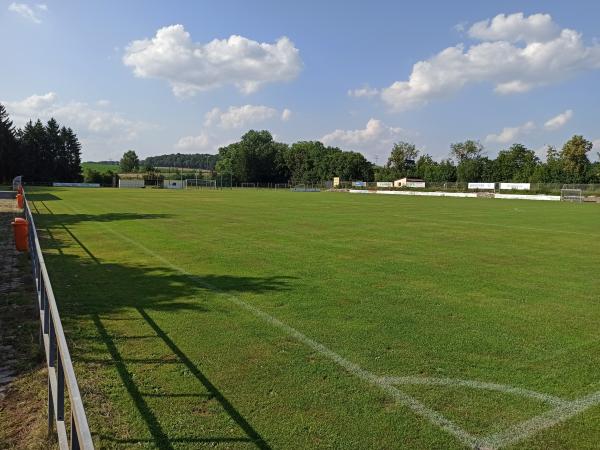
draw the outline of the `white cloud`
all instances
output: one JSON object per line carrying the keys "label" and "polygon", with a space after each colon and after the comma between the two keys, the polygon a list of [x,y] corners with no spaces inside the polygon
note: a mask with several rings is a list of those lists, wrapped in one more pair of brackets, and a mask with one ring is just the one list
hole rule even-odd
{"label": "white cloud", "polygon": [[[224,128],[240,128],[250,124],[263,122],[279,115],[278,111],[273,108],[261,105],[253,105],[248,104],[240,106],[230,106],[225,112],[216,107],[205,114],[205,120],[204,125],[208,127],[215,125]],[[288,109],[284,109],[280,116],[282,121],[288,120],[292,112]]]}
{"label": "white cloud", "polygon": [[216,154],[219,148],[230,144],[239,140],[239,134],[233,134],[227,135],[215,134],[206,130],[201,130],[198,135],[191,135],[180,138],[174,146],[176,150],[186,153],[199,152],[212,154]]}
{"label": "white cloud", "polygon": [[358,98],[362,97],[369,98],[373,97],[379,94],[378,90],[374,88],[372,88],[367,85],[361,88],[348,90],[348,94],[349,96]]}
{"label": "white cloud", "polygon": [[286,108],[282,111],[281,116],[281,120],[285,122],[289,121],[292,115],[292,111],[290,109]]}
{"label": "white cloud", "polygon": [[34,95],[18,101],[3,101],[15,124],[22,127],[27,121],[39,119],[45,121],[54,116],[60,124],[73,128],[76,133],[84,137],[97,136],[104,136],[109,142],[129,141],[137,137],[140,132],[151,127],[149,124],[124,118],[121,114],[104,109],[97,109],[84,102],[73,101],[65,102],[60,102],[56,93],[50,92],[43,95]]}
{"label": "white cloud", "polygon": [[49,92],[42,95],[32,95],[22,100],[10,102],[6,100],[5,104],[9,110],[10,108],[13,114],[28,116],[27,120],[37,114],[37,112],[45,110],[55,103],[57,98],[57,94],[53,92]]}
{"label": "white cloud", "polygon": [[484,41],[533,42],[546,42],[559,36],[560,29],[549,14],[532,14],[526,18],[522,12],[508,15],[499,14],[490,21],[489,19],[478,22],[472,25],[468,32],[469,36],[475,39]]}
{"label": "white cloud", "polygon": [[486,40],[466,48],[462,44],[446,48],[431,58],[415,63],[408,80],[396,82],[380,91],[381,98],[395,110],[406,110],[424,105],[433,100],[448,97],[470,84],[486,82],[493,84],[497,94],[510,94],[526,92],[534,88],[558,82],[581,72],[600,68],[600,44],[585,45],[581,34],[571,29],[559,29],[549,15],[534,15],[526,17],[520,13],[507,16],[501,14],[490,21],[478,22],[468,31],[472,37]]}
{"label": "white cloud", "polygon": [[599,139],[595,139],[592,143],[593,143],[593,147],[596,151],[600,152],[600,137]]}
{"label": "white cloud", "polygon": [[238,106],[231,106],[224,110],[216,107],[209,111],[205,114],[204,127],[198,135],[190,135],[182,137],[178,140],[174,146],[175,149],[186,152],[205,152],[212,153],[216,152],[218,148],[239,140],[239,129],[250,124],[261,122],[271,119],[277,118],[282,121],[287,121],[291,117],[292,111],[286,108],[280,112],[276,109],[261,105],[247,105]]}
{"label": "white cloud", "polygon": [[571,119],[573,115],[573,110],[569,109],[545,122],[544,127],[546,129],[552,131],[556,130],[562,127]]}
{"label": "white cloud", "polygon": [[372,159],[375,155],[387,154],[391,150],[393,143],[401,139],[409,133],[405,130],[398,127],[391,127],[385,124],[380,120],[371,118],[363,129],[347,130],[338,129],[322,137],[320,140],[327,145],[339,146],[347,150],[354,150],[359,151]]}
{"label": "white cloud", "polygon": [[205,44],[193,42],[189,33],[185,31],[183,25],[174,25],[160,28],[153,38],[133,41],[128,46],[123,57],[123,63],[132,68],[136,76],[146,78],[157,78],[167,80],[176,96],[194,95],[198,92],[233,83],[242,93],[251,93],[259,89],[263,84],[290,80],[296,77],[302,68],[302,62],[298,50],[289,38],[283,36],[273,43],[260,43],[235,34],[226,39],[215,39]]}
{"label": "white cloud", "polygon": [[533,121],[529,121],[519,126],[513,127],[506,127],[498,134],[491,134],[486,137],[486,141],[489,142],[500,143],[505,144],[514,142],[518,138],[531,131],[535,129],[535,125]]}
{"label": "white cloud", "polygon": [[532,84],[524,82],[520,80],[514,80],[509,82],[497,84],[494,89],[495,92],[501,94],[509,94],[522,93],[526,92],[532,88]]}
{"label": "white cloud", "polygon": [[210,143],[210,139],[208,135],[202,132],[199,136],[187,136],[180,138],[178,142],[175,144],[175,148],[182,150],[189,151],[199,151],[208,150]]}
{"label": "white cloud", "polygon": [[[27,19],[37,24],[43,23],[41,19],[36,12],[32,7],[25,3],[20,3],[12,2],[8,7],[8,11],[14,12]],[[47,5],[43,4],[38,4],[34,7],[41,11],[47,11]]]}

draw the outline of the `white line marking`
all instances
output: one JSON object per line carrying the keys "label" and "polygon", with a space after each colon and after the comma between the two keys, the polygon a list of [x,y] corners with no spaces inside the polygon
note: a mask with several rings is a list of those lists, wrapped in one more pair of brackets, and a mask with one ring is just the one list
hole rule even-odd
{"label": "white line marking", "polygon": [[402,384],[425,385],[461,387],[466,387],[476,389],[495,391],[531,398],[542,402],[550,404],[556,407],[569,405],[572,403],[558,397],[526,389],[501,384],[471,380],[443,378],[406,376],[404,377],[384,377],[383,380],[394,385]]}
{"label": "white line marking", "polygon": [[600,404],[600,391],[587,396],[571,401],[564,405],[553,409],[511,427],[506,430],[486,437],[482,439],[482,446],[493,448],[498,448],[507,446],[521,441],[534,435],[540,431],[561,423],[587,410],[592,407]]}
{"label": "white line marking", "polygon": [[[228,299],[238,306],[263,319],[337,364],[353,375],[383,390],[397,401],[459,439],[467,446],[478,449],[496,449],[519,442],[545,429],[567,420],[584,411],[600,403],[600,391],[572,401],[567,401],[553,396],[524,389],[497,384],[474,381],[430,378],[426,381],[417,377],[381,377],[364,369],[276,318],[234,295],[224,292],[185,270],[175,265],[139,242],[128,237],[100,222],[98,225],[123,240],[130,243],[174,270],[194,280],[199,284]],[[395,387],[394,384],[425,384],[452,385],[500,391],[534,398],[558,406],[551,410],[512,426],[506,430],[483,438],[477,438],[461,428],[437,412],[431,409],[416,399]],[[82,213],[68,205],[64,205],[76,214]]]}
{"label": "white line marking", "polygon": [[[149,255],[155,260],[160,261],[173,270],[186,276],[212,291],[226,298],[238,306],[261,318],[337,364],[353,375],[385,391],[397,401],[427,419],[432,423],[456,437],[466,445],[472,448],[477,447],[478,439],[438,413],[404,392],[387,382],[382,378],[350,361],[330,349],[276,318],[234,295],[224,292],[200,278],[177,266],[162,256],[139,242],[124,235],[103,223],[97,223],[108,231],[123,240],[135,246]],[[82,213],[71,206],[66,207],[78,215]]]}

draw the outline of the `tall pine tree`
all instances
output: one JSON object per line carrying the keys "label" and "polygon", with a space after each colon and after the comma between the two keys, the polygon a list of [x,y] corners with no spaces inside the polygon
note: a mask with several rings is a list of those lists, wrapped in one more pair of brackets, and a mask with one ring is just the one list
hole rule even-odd
{"label": "tall pine tree", "polygon": [[51,118],[45,127],[46,139],[46,144],[42,154],[50,161],[46,168],[50,171],[44,178],[44,181],[53,181],[51,180],[61,181],[65,179],[65,169],[67,165],[67,160],[62,140],[60,134],[60,128],[57,122],[54,118]]}
{"label": "tall pine tree", "polygon": [[4,106],[0,103],[0,181],[7,182],[19,174],[20,165],[19,162],[18,143],[13,125]]}
{"label": "tall pine tree", "polygon": [[63,145],[66,164],[64,169],[65,171],[65,181],[77,182],[81,180],[81,145],[76,135],[71,128],[62,127],[60,131],[60,135]]}

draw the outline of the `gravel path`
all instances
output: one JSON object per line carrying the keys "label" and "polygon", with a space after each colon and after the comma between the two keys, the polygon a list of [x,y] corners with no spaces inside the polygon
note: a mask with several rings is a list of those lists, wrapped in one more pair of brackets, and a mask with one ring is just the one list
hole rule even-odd
{"label": "gravel path", "polygon": [[[15,207],[15,200],[0,200],[0,402],[4,399],[12,381],[17,377],[20,365],[19,354],[16,349],[20,335],[20,330],[23,326],[18,319],[24,317],[33,321],[33,303],[34,299],[29,275],[25,269],[26,267],[15,248],[11,222],[19,212]],[[23,302],[25,296],[32,300]]]}

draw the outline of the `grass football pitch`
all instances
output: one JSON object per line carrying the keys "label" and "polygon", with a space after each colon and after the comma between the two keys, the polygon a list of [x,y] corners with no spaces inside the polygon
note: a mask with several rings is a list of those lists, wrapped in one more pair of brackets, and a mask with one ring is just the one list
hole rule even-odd
{"label": "grass football pitch", "polygon": [[255,190],[189,191],[54,188],[31,191],[29,195],[97,448],[195,448],[214,445],[225,448],[453,449],[468,448],[597,448],[600,436],[600,307],[599,295],[600,209],[597,205],[523,201],[385,196]]}

